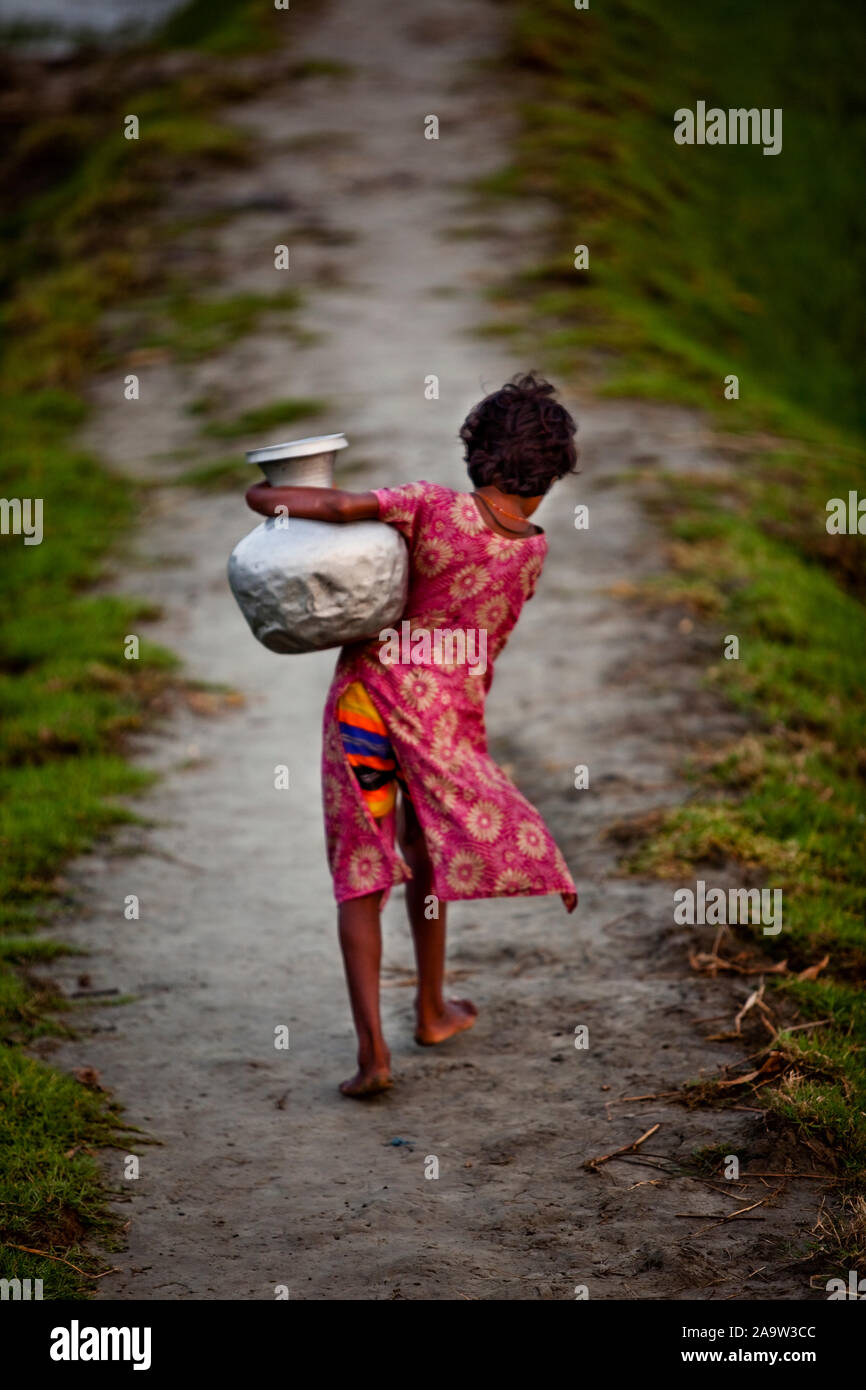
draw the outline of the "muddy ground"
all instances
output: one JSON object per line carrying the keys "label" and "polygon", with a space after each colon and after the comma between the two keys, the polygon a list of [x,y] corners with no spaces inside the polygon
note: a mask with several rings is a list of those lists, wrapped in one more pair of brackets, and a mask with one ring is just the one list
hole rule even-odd
{"label": "muddy ground", "polygon": [[[750,985],[708,980],[688,968],[689,946],[708,946],[713,931],[672,926],[672,886],[622,876],[610,825],[687,795],[677,769],[695,743],[737,731],[700,687],[704,656],[674,610],[649,614],[608,592],[661,566],[663,545],[624,470],[713,465],[713,441],[696,415],[663,406],[591,400],[571,381],[565,395],[579,417],[582,475],[559,485],[539,515],[551,541],[547,571],[497,669],[487,715],[494,751],[547,816],[581,889],[579,914],[567,918],[558,899],[459,904],[449,909],[451,978],[481,1006],[477,1028],[433,1052],[412,1043],[412,954],[399,891],[387,908],[383,1006],[398,1084],[369,1104],[346,1102],[335,1087],[353,1068],[353,1035],[341,972],[319,806],[320,716],[335,654],[280,658],[255,645],[226,587],[225,558],[253,521],[240,496],[175,487],[202,423],[187,407],[206,395],[230,415],[289,395],[326,397],[329,410],[308,429],[279,428],[268,436],[346,430],[346,483],[360,488],[419,477],[464,486],[456,429],[472,401],[530,363],[502,338],[472,336],[490,311],[482,295],[510,269],[532,261],[547,210],[525,204],[481,217],[466,186],[507,159],[516,117],[502,82],[482,65],[502,44],[502,9],[487,0],[419,0],[409,16],[383,0],[335,0],[315,19],[292,10],[291,54],[349,62],[352,72],[270,90],[228,115],[257,138],[259,162],[187,183],[167,211],[204,222],[217,208],[232,214],[206,232],[191,232],[177,255],[223,294],[286,289],[272,262],[275,243],[291,244],[291,283],[306,295],[300,324],[319,336],[301,347],[277,324],[191,366],[145,356],[139,403],[124,402],[116,371],[95,382],[88,440],[114,467],[156,484],[111,585],[163,605],[151,635],[181,653],[190,677],[234,687],[244,704],[181,709],[138,745],[140,760],[164,776],[135,807],[145,818],[73,865],[67,876],[80,907],[57,931],[93,955],[52,968],[70,992],[84,967],[93,986],[135,995],[124,1008],[94,1008],[80,1038],[49,1053],[61,1066],[94,1066],[153,1144],[140,1145],[140,1178],[124,1181],[122,1153],[105,1160],[129,1240],[97,1294],[104,1299],[272,1299],[278,1284],[300,1299],[570,1299],[579,1284],[595,1299],[808,1298],[808,1277],[789,1259],[814,1224],[815,1183],[711,1185],[678,1172],[696,1149],[714,1144],[760,1168],[764,1126],[755,1110],[715,1111],[619,1098],[663,1092],[738,1055],[707,1036],[729,1026]],[[583,1161],[630,1143],[658,1124],[640,1154],[586,1170]],[[710,1219],[768,1198],[749,1218],[713,1226]],[[274,764],[290,765],[291,791],[274,790]],[[576,502],[590,505],[588,532],[571,523]],[[589,765],[590,790],[573,789],[573,767]],[[427,114],[439,114],[440,140],[422,138]],[[290,1026],[290,1050],[274,1050],[274,1027]],[[126,895],[139,895],[140,921],[124,920]],[[424,400],[424,377],[439,376],[439,401]],[[589,1025],[590,1048],[575,1050],[574,1028]],[[425,1179],[425,1159],[436,1155],[439,1179]]]}

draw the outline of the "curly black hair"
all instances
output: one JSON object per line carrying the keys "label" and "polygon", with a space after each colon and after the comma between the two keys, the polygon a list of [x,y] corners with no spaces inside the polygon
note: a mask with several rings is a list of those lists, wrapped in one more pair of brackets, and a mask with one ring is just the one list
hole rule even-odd
{"label": "curly black hair", "polygon": [[558,478],[576,471],[577,451],[574,441],[577,426],[568,411],[554,399],[555,387],[533,371],[515,377],[499,390],[487,396],[471,410],[458,434],[465,446],[469,476],[476,487],[493,484],[508,493],[529,497],[545,494]]}

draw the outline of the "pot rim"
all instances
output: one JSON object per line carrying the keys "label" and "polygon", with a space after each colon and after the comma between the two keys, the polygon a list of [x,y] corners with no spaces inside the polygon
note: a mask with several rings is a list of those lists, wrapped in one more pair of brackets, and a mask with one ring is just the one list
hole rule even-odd
{"label": "pot rim", "polygon": [[349,446],[343,432],[334,434],[308,437],[284,442],[249,451],[244,454],[248,463],[257,464],[329,453]]}

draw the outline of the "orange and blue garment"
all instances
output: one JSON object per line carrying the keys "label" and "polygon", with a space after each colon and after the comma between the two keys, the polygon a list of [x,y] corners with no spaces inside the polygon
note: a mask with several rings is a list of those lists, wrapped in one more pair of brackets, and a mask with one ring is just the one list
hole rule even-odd
{"label": "orange and blue garment", "polygon": [[357,781],[363,798],[372,816],[378,820],[386,816],[394,808],[398,781],[405,792],[406,788],[385,724],[362,683],[357,681],[349,685],[338,701],[337,712],[340,734],[344,751]]}

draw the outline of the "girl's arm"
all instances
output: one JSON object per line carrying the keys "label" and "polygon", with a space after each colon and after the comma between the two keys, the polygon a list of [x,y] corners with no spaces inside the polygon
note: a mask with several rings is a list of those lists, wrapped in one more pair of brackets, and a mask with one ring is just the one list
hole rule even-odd
{"label": "girl's arm", "polygon": [[266,516],[277,515],[277,507],[286,507],[289,516],[330,522],[343,523],[379,518],[379,502],[374,492],[358,493],[333,488],[315,487],[273,486],[265,481],[254,484],[246,491],[246,500],[251,509]]}

